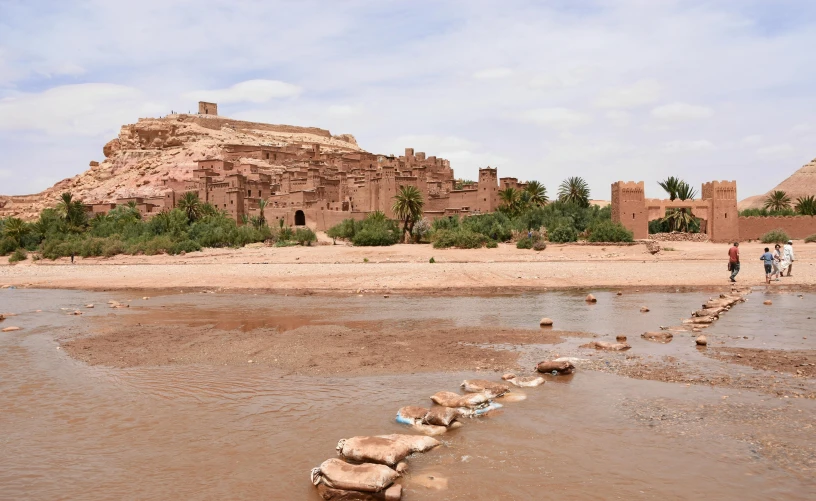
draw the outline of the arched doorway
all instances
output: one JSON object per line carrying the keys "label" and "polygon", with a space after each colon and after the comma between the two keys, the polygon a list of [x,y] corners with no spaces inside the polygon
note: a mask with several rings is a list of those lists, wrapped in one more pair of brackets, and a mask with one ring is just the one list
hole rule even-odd
{"label": "arched doorway", "polygon": [[295,213],[294,219],[295,223],[294,222],[295,226],[305,226],[306,222],[305,219],[305,215],[303,211],[298,209]]}

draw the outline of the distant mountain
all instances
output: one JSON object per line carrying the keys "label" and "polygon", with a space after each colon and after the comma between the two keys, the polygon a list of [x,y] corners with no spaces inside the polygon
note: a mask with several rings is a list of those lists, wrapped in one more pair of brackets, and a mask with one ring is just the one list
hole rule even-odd
{"label": "distant mountain", "polygon": [[758,208],[762,208],[765,200],[769,193],[776,190],[781,190],[786,192],[793,202],[799,197],[804,196],[816,195],[816,158],[793,173],[793,174],[778,185],[770,190],[766,194],[749,197],[739,202],[738,207],[739,210]]}

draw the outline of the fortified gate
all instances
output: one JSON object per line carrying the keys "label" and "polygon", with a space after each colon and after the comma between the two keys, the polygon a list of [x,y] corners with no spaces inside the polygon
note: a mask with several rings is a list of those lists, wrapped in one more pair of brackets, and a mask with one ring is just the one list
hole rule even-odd
{"label": "fortified gate", "polygon": [[648,221],[664,218],[667,209],[688,209],[694,217],[702,219],[700,230],[708,235],[709,240],[713,242],[731,242],[739,240],[739,224],[737,204],[736,181],[713,181],[702,185],[701,200],[691,200],[645,199],[644,182],[627,182],[619,181],[612,184],[611,203],[612,219],[633,232],[635,239],[648,239]]}

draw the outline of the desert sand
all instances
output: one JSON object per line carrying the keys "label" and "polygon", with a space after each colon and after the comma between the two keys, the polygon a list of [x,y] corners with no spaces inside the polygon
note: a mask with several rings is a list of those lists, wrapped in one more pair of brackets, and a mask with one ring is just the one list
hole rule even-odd
{"label": "desert sand", "polygon": [[[354,247],[343,244],[331,245],[324,241],[324,246],[278,248],[259,245],[236,249],[211,249],[179,256],[118,256],[111,258],[77,258],[73,266],[67,258],[54,261],[28,261],[14,265],[0,264],[0,285],[97,290],[130,289],[176,289],[265,290],[278,292],[345,293],[353,292],[452,293],[458,294],[588,287],[703,287],[728,285],[727,252],[729,245],[697,242],[665,242],[660,253],[651,255],[644,244],[612,245],[551,244],[543,251],[520,250],[509,244],[500,244],[497,249],[435,249],[428,245],[398,245],[382,248]],[[816,245],[795,241],[796,260],[792,277],[773,282],[771,287],[808,287],[816,284]],[[742,269],[737,279],[739,285],[764,285],[764,273],[760,259],[765,243],[742,243],[741,248]]]}

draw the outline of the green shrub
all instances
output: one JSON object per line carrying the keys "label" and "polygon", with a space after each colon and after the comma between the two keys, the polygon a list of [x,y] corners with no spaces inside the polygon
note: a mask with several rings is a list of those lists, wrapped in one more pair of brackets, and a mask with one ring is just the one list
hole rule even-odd
{"label": "green shrub", "polygon": [[298,228],[295,233],[294,238],[300,245],[310,246],[312,242],[316,242],[317,240],[316,234],[309,228]]}
{"label": "green shrub", "polygon": [[372,225],[361,230],[352,238],[352,243],[356,246],[388,246],[396,244],[399,240],[399,234],[394,230],[383,225]]}
{"label": "green shrub", "polygon": [[633,242],[633,232],[625,228],[622,224],[610,221],[596,221],[589,229],[589,235],[588,240],[591,242]]}
{"label": "green shrub", "polygon": [[763,208],[761,209],[747,209],[739,212],[739,216],[744,217],[748,217],[752,216],[757,217],[780,216],[793,216],[798,215],[794,209],[790,208],[779,210],[770,210]]}
{"label": "green shrub", "polygon": [[18,242],[13,238],[9,237],[5,237],[0,240],[0,255],[6,255],[13,252],[19,247]]}
{"label": "green shrub", "polygon": [[763,235],[760,239],[762,243],[786,243],[790,238],[784,230],[780,229],[776,229],[768,232]]}
{"label": "green shrub", "polygon": [[486,244],[485,243],[485,247],[490,248],[497,248],[498,246],[498,242],[494,240],[488,240]]}
{"label": "green shrub", "polygon": [[816,233],[805,238],[804,242],[807,243],[809,243],[816,242]]}
{"label": "green shrub", "polygon": [[578,231],[572,226],[564,225],[556,227],[553,231],[549,233],[549,239],[551,242],[562,243],[573,242],[577,241]]}
{"label": "green shrub", "polygon": [[546,243],[543,241],[538,241],[533,244],[533,250],[538,251],[542,251],[546,249]]}
{"label": "green shrub", "polygon": [[22,248],[18,248],[13,252],[9,258],[9,263],[14,264],[18,262],[23,261],[27,259],[27,251]]}
{"label": "green shrub", "polygon": [[528,237],[525,237],[517,241],[516,245],[517,249],[532,249],[534,244],[535,243],[533,239]]}
{"label": "green shrub", "polygon": [[355,235],[360,224],[360,223],[351,218],[347,218],[340,223],[328,229],[327,234],[330,238],[337,239],[351,240]]}
{"label": "green shrub", "polygon": [[431,264],[434,264],[436,262],[434,258],[435,257],[431,257],[429,260],[430,265]]}
{"label": "green shrub", "polygon": [[485,245],[490,239],[484,235],[462,228],[458,228],[453,230],[440,230],[434,233],[433,244],[433,248],[448,248],[452,247],[463,248],[479,248]]}

